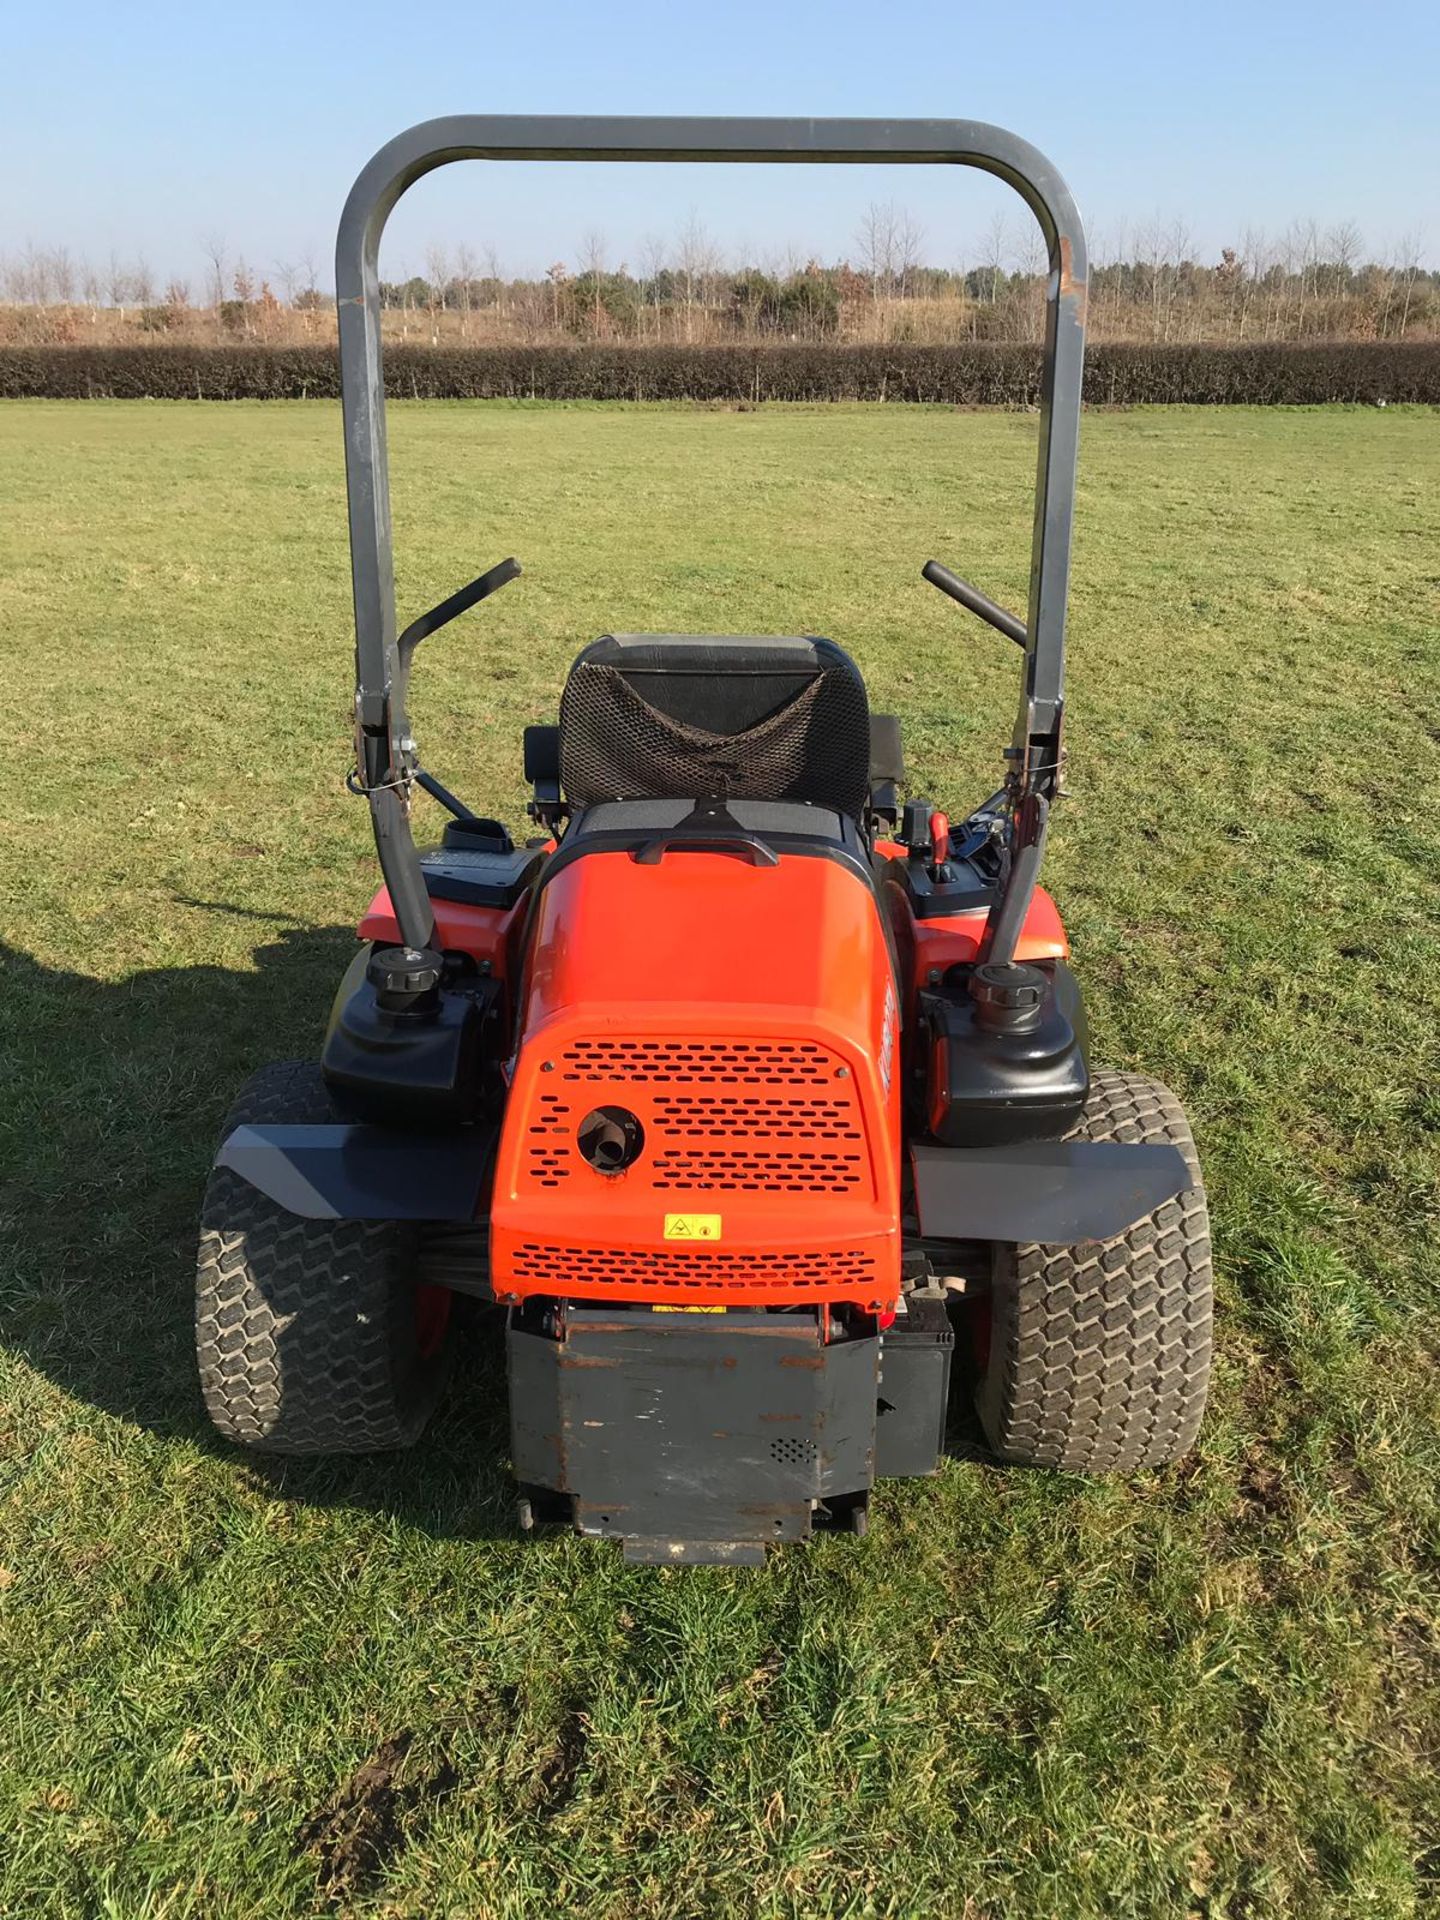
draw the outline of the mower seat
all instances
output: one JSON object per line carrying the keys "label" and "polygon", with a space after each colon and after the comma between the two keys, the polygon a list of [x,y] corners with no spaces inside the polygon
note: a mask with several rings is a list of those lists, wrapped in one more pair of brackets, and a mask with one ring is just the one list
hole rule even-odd
{"label": "mower seat", "polygon": [[572,808],[619,800],[694,800],[712,797],[809,803],[860,820],[870,785],[870,718],[863,678],[845,651],[824,638],[607,635],[582,650],[571,669],[561,697],[558,734],[560,786]]}

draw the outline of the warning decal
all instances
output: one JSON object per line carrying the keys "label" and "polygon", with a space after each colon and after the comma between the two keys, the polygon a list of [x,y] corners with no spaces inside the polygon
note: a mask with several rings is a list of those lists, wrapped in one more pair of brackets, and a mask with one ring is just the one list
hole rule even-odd
{"label": "warning decal", "polygon": [[715,1214],[672,1213],[664,1216],[663,1238],[668,1241],[719,1241],[722,1236],[722,1216]]}

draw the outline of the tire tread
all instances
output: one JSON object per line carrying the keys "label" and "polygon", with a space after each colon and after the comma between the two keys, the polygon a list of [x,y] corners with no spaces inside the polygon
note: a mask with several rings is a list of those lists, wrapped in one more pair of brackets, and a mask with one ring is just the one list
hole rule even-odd
{"label": "tire tread", "polygon": [[[214,1168],[206,1188],[197,1263],[196,1349],[202,1392],[211,1421],[226,1438],[250,1449],[294,1455],[366,1453],[406,1447],[418,1437],[440,1385],[438,1367],[397,1367],[398,1318],[412,1309],[402,1230],[390,1221],[307,1221],[284,1211],[229,1169]],[[244,1124],[323,1122],[335,1117],[317,1064],[301,1061],[276,1063],[257,1072],[242,1089],[226,1121],[223,1135]]]}
{"label": "tire tread", "polygon": [[1169,1464],[1195,1443],[1206,1401],[1212,1344],[1212,1258],[1205,1192],[1190,1127],[1176,1097],[1160,1083],[1136,1074],[1107,1070],[1095,1072],[1085,1112],[1069,1139],[1171,1144],[1180,1149],[1194,1177],[1193,1185],[1114,1239],[1065,1247],[1025,1244],[997,1250],[988,1363],[977,1392],[977,1407],[994,1452],[1010,1461],[1093,1475]]}

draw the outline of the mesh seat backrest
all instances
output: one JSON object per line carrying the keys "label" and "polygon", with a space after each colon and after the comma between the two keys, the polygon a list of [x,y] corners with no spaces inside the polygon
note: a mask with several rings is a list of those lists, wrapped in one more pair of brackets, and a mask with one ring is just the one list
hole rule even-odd
{"label": "mesh seat backrest", "polygon": [[560,701],[559,732],[561,786],[573,806],[622,799],[697,799],[711,797],[805,801],[860,818],[869,785],[870,725],[864,682],[847,654],[828,640],[674,636],[606,636],[581,652],[571,670]]}

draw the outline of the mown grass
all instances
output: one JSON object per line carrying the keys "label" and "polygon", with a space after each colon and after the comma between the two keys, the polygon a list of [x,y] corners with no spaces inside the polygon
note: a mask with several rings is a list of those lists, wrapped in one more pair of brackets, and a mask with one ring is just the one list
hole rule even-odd
{"label": "mown grass", "polygon": [[[1430,412],[1135,412],[1086,420],[1073,626],[1070,800],[1057,819],[1048,878],[1069,920],[1101,1057],[1166,1077],[1190,1104],[1213,1194],[1220,1281],[1218,1377],[1201,1448],[1178,1469],[1112,1484],[1000,1471],[960,1451],[936,1481],[886,1486],[867,1541],[823,1540],[756,1573],[631,1570],[594,1544],[512,1538],[499,1371],[482,1345],[422,1449],[407,1459],[264,1468],[210,1440],[191,1375],[188,1287],[197,1194],[230,1090],[255,1063],[312,1049],[374,872],[363,809],[346,797],[349,647],[338,419],[329,406],[223,407],[13,404],[0,415],[0,590],[10,755],[2,798],[5,1239],[0,1297],[0,1911],[30,1915],[704,1916],[1409,1915],[1440,1892],[1437,1131],[1440,1127],[1440,644],[1440,434]],[[831,632],[863,662],[877,706],[903,714],[917,786],[958,802],[985,793],[1012,710],[1014,654],[918,581],[932,551],[1014,604],[1022,597],[1033,420],[845,408],[747,413],[433,405],[391,411],[403,614],[514,550],[527,579],[425,650],[416,708],[432,765],[477,805],[519,814],[521,724],[548,715],[572,652],[605,628]]]}

